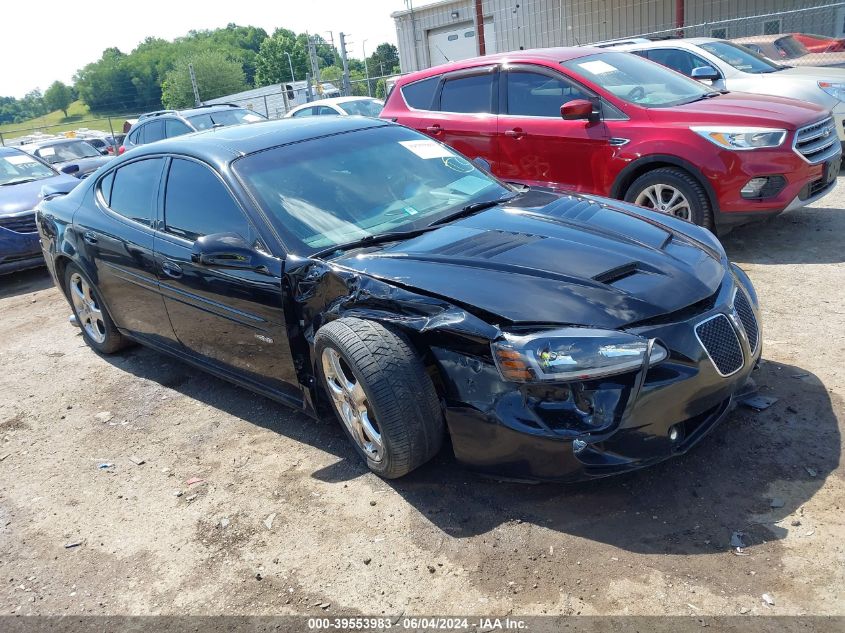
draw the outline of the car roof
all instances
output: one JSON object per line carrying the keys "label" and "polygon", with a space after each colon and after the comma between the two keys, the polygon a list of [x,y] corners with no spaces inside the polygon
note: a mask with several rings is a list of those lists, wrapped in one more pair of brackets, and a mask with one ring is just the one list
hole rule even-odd
{"label": "car roof", "polygon": [[528,62],[541,60],[557,63],[589,55],[605,53],[615,51],[615,48],[598,48],[590,46],[580,47],[561,47],[520,50],[494,54],[466,59],[433,67],[406,75],[397,80],[397,85],[402,85],[423,78],[473,67],[489,65],[504,62]]}
{"label": "car roof", "polygon": [[26,153],[17,147],[5,146],[0,146],[0,156],[17,154],[22,153]]}
{"label": "car roof", "polygon": [[624,52],[632,50],[641,50],[655,48],[664,48],[668,46],[677,46],[681,48],[691,48],[703,44],[715,42],[726,41],[718,38],[704,37],[698,37],[694,38],[676,38],[652,41],[645,43],[627,44],[605,48],[606,51],[619,51]]}
{"label": "car roof", "polygon": [[764,35],[745,37],[732,39],[731,41],[738,44],[749,43],[756,43],[760,44],[767,43],[772,43],[786,37],[792,37],[792,34],[779,34],[775,35]]}
{"label": "car roof", "polygon": [[162,140],[140,146],[126,153],[123,157],[136,157],[147,154],[186,154],[217,163],[225,163],[242,156],[274,147],[333,135],[356,130],[397,125],[388,121],[356,116],[343,117],[314,117],[281,119],[238,125],[220,127]]}
{"label": "car roof", "polygon": [[23,147],[38,148],[67,144],[75,142],[87,142],[92,139],[77,137],[73,138],[53,139],[38,141],[24,145]]}

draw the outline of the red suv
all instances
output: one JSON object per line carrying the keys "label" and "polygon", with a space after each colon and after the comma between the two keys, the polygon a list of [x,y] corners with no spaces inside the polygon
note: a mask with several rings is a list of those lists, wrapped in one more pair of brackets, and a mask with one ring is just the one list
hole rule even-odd
{"label": "red suv", "polygon": [[714,91],[700,83],[635,55],[592,48],[558,48],[515,52],[461,61],[404,76],[396,83],[380,116],[427,133],[471,158],[484,158],[495,175],[509,181],[614,197],[666,212],[716,230],[806,205],[831,192],[839,172],[842,150],[829,112],[813,104],[785,98]]}

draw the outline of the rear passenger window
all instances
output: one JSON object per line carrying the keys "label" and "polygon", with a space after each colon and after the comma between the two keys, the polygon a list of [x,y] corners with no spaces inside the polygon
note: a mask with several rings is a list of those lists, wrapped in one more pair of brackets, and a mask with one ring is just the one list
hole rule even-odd
{"label": "rear passenger window", "polygon": [[308,108],[305,108],[296,112],[291,116],[295,118],[306,117],[314,116],[314,110],[313,106]]}
{"label": "rear passenger window", "polygon": [[432,103],[440,78],[438,75],[427,79],[409,84],[401,88],[402,95],[409,106],[416,109],[427,110],[432,109]]}
{"label": "rear passenger window", "polygon": [[100,180],[99,186],[100,192],[106,204],[110,204],[110,200],[111,196],[112,186],[114,178],[114,171],[112,171]]}
{"label": "rear passenger window", "polygon": [[140,145],[144,143],[143,138],[144,134],[143,132],[144,126],[141,126],[132,132],[129,136],[129,142],[133,145]]}
{"label": "rear passenger window", "polygon": [[145,129],[144,133],[145,143],[151,143],[165,138],[164,129],[164,121],[160,120],[156,120],[144,125]]}
{"label": "rear passenger window", "polygon": [[205,166],[196,162],[179,159],[173,159],[170,167],[165,196],[165,231],[191,241],[203,236],[218,233],[235,233],[249,241],[253,233],[247,220],[227,189],[213,172]]}
{"label": "rear passenger window", "polygon": [[492,112],[492,91],[494,74],[489,72],[484,74],[460,77],[447,80],[442,91],[440,103],[440,110],[445,112],[464,113],[487,113]]}
{"label": "rear passenger window", "polygon": [[[118,214],[147,226],[151,225],[157,196],[160,177],[164,159],[160,158],[154,158],[133,162],[117,169],[112,177],[111,192],[109,199],[109,206],[111,210]],[[107,175],[101,182],[101,189],[106,183]]]}
{"label": "rear passenger window", "polygon": [[176,119],[165,119],[165,134],[167,138],[171,138],[189,133],[193,131],[185,124],[183,122]]}

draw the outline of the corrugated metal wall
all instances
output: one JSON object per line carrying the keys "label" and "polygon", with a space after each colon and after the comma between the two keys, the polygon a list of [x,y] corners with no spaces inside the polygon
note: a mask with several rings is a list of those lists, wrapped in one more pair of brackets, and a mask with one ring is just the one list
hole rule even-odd
{"label": "corrugated metal wall", "polygon": [[[675,28],[675,0],[483,0],[484,19],[492,18],[496,35],[496,51],[504,51],[563,45],[575,45],[643,34],[672,35]],[[729,21],[734,18],[792,11],[778,18],[781,32],[805,32],[834,35],[835,9],[811,9],[831,4],[833,0],[685,0],[685,24],[703,26],[686,30],[686,36],[710,36],[714,29],[724,28],[727,38],[764,33],[765,24],[775,19],[763,17]],[[410,14],[405,11],[395,13],[401,68],[404,73],[430,66],[427,37],[430,30],[474,19],[474,3],[470,0],[446,0],[415,9],[416,44],[412,33]]]}

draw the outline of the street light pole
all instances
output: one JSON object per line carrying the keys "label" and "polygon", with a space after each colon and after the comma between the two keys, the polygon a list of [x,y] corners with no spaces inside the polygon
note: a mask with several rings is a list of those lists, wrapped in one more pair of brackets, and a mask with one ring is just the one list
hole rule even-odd
{"label": "street light pole", "polygon": [[365,72],[366,79],[367,83],[368,96],[372,97],[372,93],[370,84],[365,45],[368,39],[364,39],[362,43],[362,49],[364,58]]}
{"label": "street light pole", "polygon": [[287,57],[289,62],[289,66],[291,75],[291,80],[293,84],[295,82],[295,78],[290,54],[286,51],[283,51],[284,53]]}

